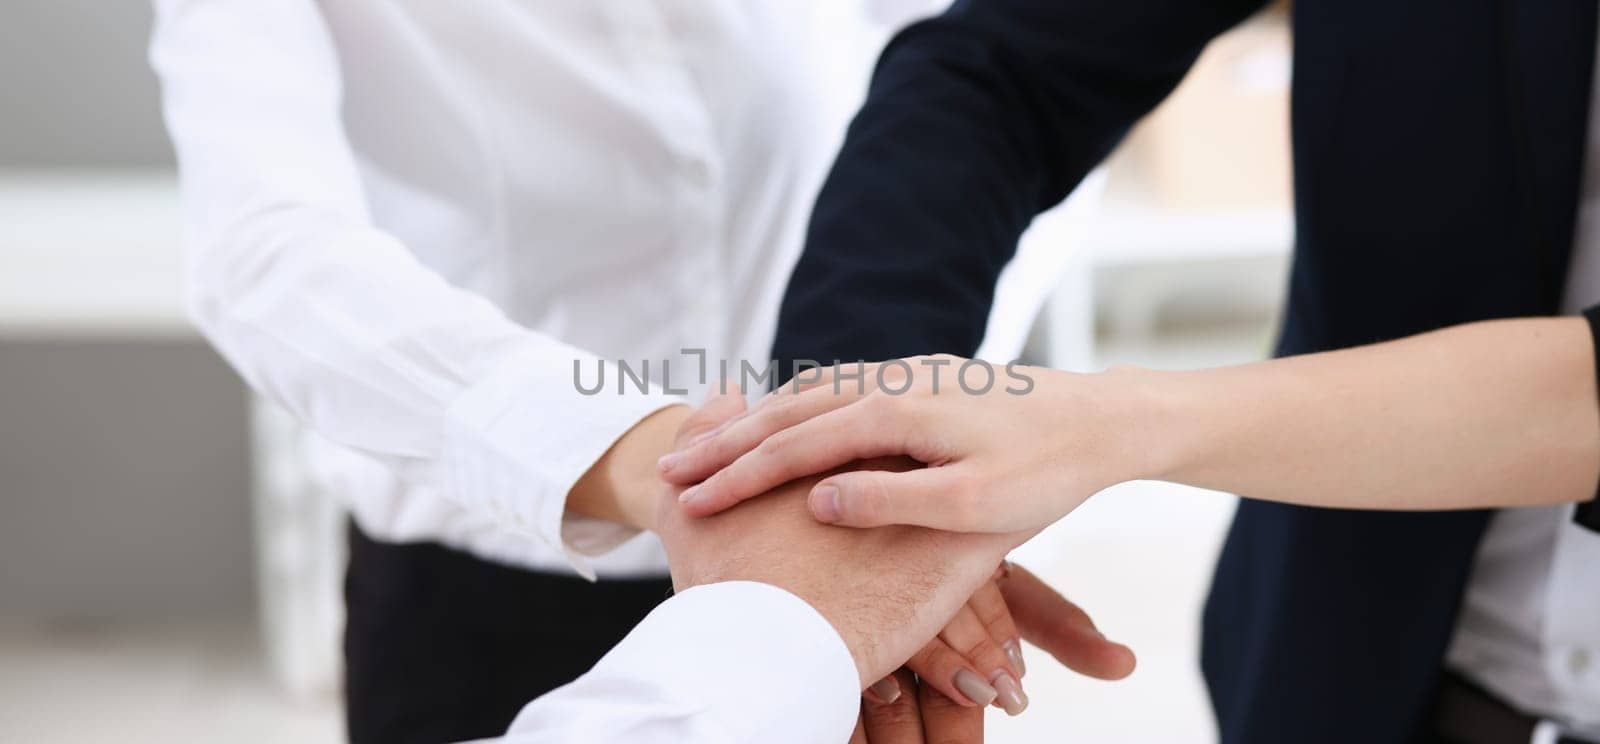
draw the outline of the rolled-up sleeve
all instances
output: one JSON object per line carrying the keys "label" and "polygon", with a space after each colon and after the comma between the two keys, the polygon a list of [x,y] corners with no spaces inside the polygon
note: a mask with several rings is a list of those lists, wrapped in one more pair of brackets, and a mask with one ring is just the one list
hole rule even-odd
{"label": "rolled-up sleeve", "polygon": [[651,412],[679,400],[656,388],[648,395],[583,397],[573,382],[573,364],[602,364],[591,354],[519,326],[483,297],[457,287],[421,263],[398,239],[372,225],[340,115],[341,83],[338,59],[322,14],[313,0],[159,0],[150,59],[162,83],[164,115],[179,157],[188,261],[187,296],[190,313],[204,334],[255,390],[284,407],[325,438],[380,459],[400,474],[566,552],[577,571],[591,576],[583,557],[614,546],[633,534],[618,526],[564,517],[566,495],[580,476],[629,428]]}

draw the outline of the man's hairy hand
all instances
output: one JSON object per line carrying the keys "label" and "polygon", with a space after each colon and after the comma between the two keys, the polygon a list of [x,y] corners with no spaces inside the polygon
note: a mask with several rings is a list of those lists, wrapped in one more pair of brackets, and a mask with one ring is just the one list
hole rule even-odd
{"label": "man's hairy hand", "polygon": [[[724,513],[694,520],[679,507],[676,488],[663,488],[656,525],[668,555],[677,588],[731,580],[759,581],[786,589],[808,602],[838,630],[856,662],[863,688],[897,669],[943,627],[977,589],[992,576],[1007,552],[1031,534],[965,534],[902,526],[862,530],[817,523],[808,510],[805,498],[815,478],[791,482]],[[744,410],[744,400],[735,394],[714,398],[687,420],[678,435],[681,443]],[[897,459],[856,464],[856,468],[905,469],[919,466],[914,461]]]}

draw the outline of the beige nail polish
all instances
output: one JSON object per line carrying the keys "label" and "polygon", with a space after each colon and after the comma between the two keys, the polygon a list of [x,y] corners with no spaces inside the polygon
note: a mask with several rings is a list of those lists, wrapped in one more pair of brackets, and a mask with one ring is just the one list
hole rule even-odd
{"label": "beige nail polish", "polygon": [[871,685],[868,689],[880,699],[885,704],[892,703],[900,697],[901,693],[901,689],[896,680],[891,677],[887,677]]}
{"label": "beige nail polish", "polygon": [[1019,642],[1015,640],[1005,642],[1003,648],[1009,660],[1019,674],[1026,674],[1026,664],[1023,657]]}
{"label": "beige nail polish", "polygon": [[996,674],[994,681],[994,687],[998,693],[998,701],[1000,705],[1008,715],[1013,716],[1019,715],[1027,708],[1029,701],[1019,682],[1008,673],[1003,671]]}
{"label": "beige nail polish", "polygon": [[982,680],[978,675],[967,669],[959,669],[954,676],[953,684],[964,696],[980,706],[987,706],[997,698],[998,694],[996,689]]}

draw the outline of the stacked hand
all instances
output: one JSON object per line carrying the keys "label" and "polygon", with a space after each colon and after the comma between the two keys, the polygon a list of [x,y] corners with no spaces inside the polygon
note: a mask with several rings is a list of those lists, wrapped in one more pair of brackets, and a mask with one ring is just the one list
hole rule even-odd
{"label": "stacked hand", "polygon": [[[1025,637],[1077,671],[1110,680],[1127,675],[1133,667],[1132,653],[1098,634],[1088,616],[1023,569],[999,569],[1007,552],[1033,534],[1032,530],[966,534],[905,526],[850,531],[818,523],[807,512],[807,494],[818,479],[814,477],[786,484],[786,477],[745,496],[741,507],[699,520],[680,507],[677,488],[662,498],[656,520],[678,587],[736,579],[760,581],[784,588],[807,601],[838,630],[856,662],[863,689],[868,689],[860,733],[875,741],[892,741],[894,726],[918,719],[922,726],[981,731],[981,706],[993,701],[1015,714],[1027,703],[1018,681],[1024,672],[1019,641]],[[715,398],[686,421],[680,431],[680,446],[734,420],[747,421],[742,398],[731,395]],[[916,463],[903,458],[865,462],[852,458],[835,464],[854,466],[850,474],[910,475]],[[904,708],[920,703],[922,718],[909,717]],[[915,690],[912,676],[895,671],[904,665],[917,674]],[[967,741],[976,737],[954,736],[952,740]]]}
{"label": "stacked hand", "polygon": [[[903,524],[966,532],[1012,532],[1043,529],[1094,493],[1138,473],[1147,475],[1157,454],[1125,443],[1162,441],[1131,429],[1127,417],[1113,418],[1137,386],[1104,384],[1138,374],[1075,375],[1070,385],[1038,385],[1021,395],[996,384],[980,394],[964,391],[952,377],[966,359],[933,356],[890,363],[834,367],[770,393],[745,414],[734,418],[660,461],[664,479],[688,487],[681,495],[685,510],[696,516],[713,514],[792,479],[828,471],[858,460],[903,455],[926,467],[896,473],[860,471],[834,473],[816,482],[809,495],[810,509],[819,521],[858,527]],[[1034,375],[1068,376],[1059,371],[1029,370]]]}

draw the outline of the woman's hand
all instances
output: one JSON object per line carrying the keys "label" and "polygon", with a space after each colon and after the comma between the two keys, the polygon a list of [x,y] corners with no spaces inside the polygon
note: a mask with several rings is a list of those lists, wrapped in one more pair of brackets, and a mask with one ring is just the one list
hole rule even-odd
{"label": "woman's hand", "polygon": [[[905,665],[919,676],[922,684],[929,685],[956,703],[964,706],[981,707],[993,704],[1015,717],[1027,707],[1028,699],[1020,683],[1026,668],[1021,655],[1020,635],[997,584],[1001,571],[997,571],[997,577],[980,588],[935,637],[911,658]],[[867,692],[883,701],[891,700],[898,693],[893,689],[894,679],[890,677],[868,688]]]}
{"label": "woman's hand", "polygon": [[959,705],[925,683],[920,684],[908,669],[900,669],[891,678],[899,688],[908,691],[887,702],[864,699],[856,728],[850,739],[850,744],[925,744],[930,741],[945,744],[980,744],[983,740],[983,709]]}
{"label": "woman's hand", "polygon": [[[1025,674],[1018,635],[1050,653],[1062,663],[1080,673],[1106,680],[1122,679],[1132,672],[1136,663],[1132,650],[1104,638],[1087,614],[1022,567],[1007,563],[997,572],[995,580],[984,590],[998,589],[998,596],[975,597],[967,606],[980,615],[998,608],[1006,617],[986,624],[992,639],[1005,648],[1013,669]],[[850,744],[919,744],[923,742],[977,743],[983,740],[983,709],[944,691],[946,685],[935,684],[941,674],[925,670],[913,674],[909,665],[870,689],[863,702],[862,715]],[[933,646],[945,642],[947,630],[912,660],[938,653]],[[894,691],[887,699],[874,692],[881,689]]]}
{"label": "woman's hand", "polygon": [[[1026,638],[1074,670],[1096,678],[1114,680],[1127,676],[1134,669],[1135,657],[1130,649],[1103,637],[1087,614],[1025,569],[1008,562],[1002,565],[990,582],[981,587],[937,636],[905,664],[918,676],[921,685],[930,686],[956,705],[970,707],[993,705],[1014,716],[1020,714],[1029,704],[1020,682],[1026,670],[1021,643]],[[866,694],[870,702],[891,703],[904,691],[891,676],[869,687]]]}
{"label": "woman's hand", "polygon": [[1157,431],[1143,430],[1127,412],[1145,404],[1133,383],[1141,371],[1084,375],[1037,368],[996,368],[984,362],[941,356],[830,368],[803,384],[792,384],[769,394],[749,411],[659,461],[664,479],[680,485],[703,481],[680,494],[685,509],[695,517],[711,514],[798,477],[824,472],[857,460],[894,455],[910,456],[928,467],[904,472],[843,472],[822,479],[809,493],[809,508],[820,521],[862,527],[905,523],[955,531],[1009,532],[1042,528],[1065,515],[1093,493],[1123,480],[1151,475]]}

